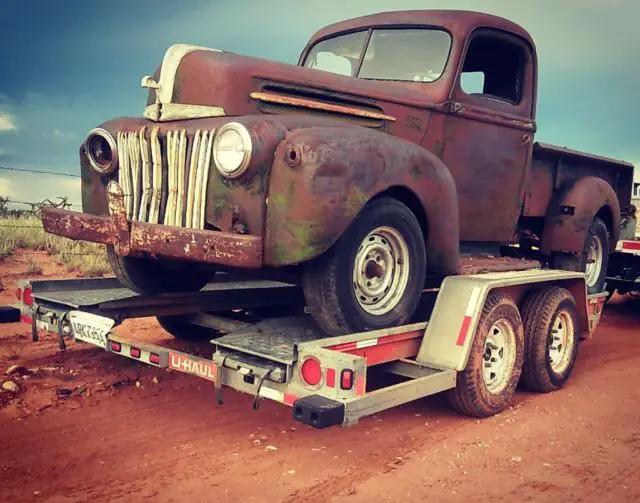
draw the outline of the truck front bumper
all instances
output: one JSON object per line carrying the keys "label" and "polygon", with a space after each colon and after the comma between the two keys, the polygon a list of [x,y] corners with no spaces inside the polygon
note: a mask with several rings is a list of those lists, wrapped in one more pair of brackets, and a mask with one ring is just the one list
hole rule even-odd
{"label": "truck front bumper", "polygon": [[53,208],[43,208],[41,212],[44,230],[49,233],[76,240],[81,240],[115,246],[118,254],[125,255],[155,254],[160,256],[240,268],[258,268],[262,267],[263,249],[261,237],[214,231],[175,227],[127,220],[124,214],[112,212],[112,216],[100,216]]}

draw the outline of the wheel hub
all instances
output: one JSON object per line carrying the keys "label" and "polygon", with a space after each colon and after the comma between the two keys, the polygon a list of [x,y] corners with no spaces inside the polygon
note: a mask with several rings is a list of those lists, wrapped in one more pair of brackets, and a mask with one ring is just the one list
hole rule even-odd
{"label": "wheel hub", "polygon": [[603,246],[599,237],[594,235],[592,237],[588,252],[586,261],[585,274],[587,280],[587,284],[590,286],[594,285],[597,281],[600,275],[602,266],[603,256]]}
{"label": "wheel hub", "polygon": [[404,237],[396,230],[390,227],[379,227],[368,234],[363,241],[356,254],[353,270],[353,286],[355,296],[360,306],[367,312],[374,315],[382,315],[392,310],[399,302],[406,289],[409,278],[409,251]]}
{"label": "wheel hub", "polygon": [[516,340],[514,331],[510,324],[507,320],[499,320],[490,328],[485,344],[483,358],[484,362],[483,377],[487,390],[493,394],[500,394],[507,386],[512,372],[516,354],[515,350]]}
{"label": "wheel hub", "polygon": [[548,340],[549,358],[550,367],[555,373],[559,374],[565,371],[568,367],[570,363],[573,350],[574,340],[574,327],[572,318],[567,311],[561,311],[557,316],[552,327]]}

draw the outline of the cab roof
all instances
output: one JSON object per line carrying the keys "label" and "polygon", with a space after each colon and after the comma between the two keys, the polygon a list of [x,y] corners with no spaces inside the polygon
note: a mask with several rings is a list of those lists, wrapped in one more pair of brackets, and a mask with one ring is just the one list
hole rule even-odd
{"label": "cab roof", "polygon": [[316,32],[308,42],[307,48],[320,40],[335,34],[373,27],[390,26],[438,26],[446,29],[455,37],[465,37],[476,28],[483,27],[493,28],[511,33],[525,39],[531,46],[535,47],[532,37],[523,27],[505,18],[481,12],[461,10],[403,10],[383,12],[344,20],[324,27]]}

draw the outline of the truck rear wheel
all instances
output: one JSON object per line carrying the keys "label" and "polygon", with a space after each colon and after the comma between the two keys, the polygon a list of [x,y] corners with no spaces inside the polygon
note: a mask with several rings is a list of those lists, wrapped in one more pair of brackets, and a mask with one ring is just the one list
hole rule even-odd
{"label": "truck rear wheel", "polygon": [[456,387],[447,392],[449,403],[454,409],[464,414],[475,417],[487,417],[499,413],[509,405],[521,375],[524,351],[524,333],[522,321],[517,305],[511,297],[503,293],[495,292],[489,295],[485,303],[473,340],[466,368],[457,375]]}
{"label": "truck rear wheel", "polygon": [[530,391],[550,392],[561,388],[568,379],[574,367],[578,352],[579,340],[577,309],[574,297],[568,290],[558,287],[548,287],[536,291],[529,295],[523,305],[522,314],[525,331],[525,353],[522,377],[523,383]]}
{"label": "truck rear wheel", "polygon": [[161,260],[124,256],[119,256],[112,245],[107,245],[107,255],[109,262],[116,277],[124,286],[140,294],[151,294],[177,292],[189,292],[198,291],[210,281],[216,272],[211,266],[178,261]]}
{"label": "truck rear wheel", "polygon": [[605,223],[598,217],[595,216],[586,235],[583,251],[580,255],[564,254],[557,254],[553,256],[551,264],[553,268],[565,270],[585,272],[587,287],[588,294],[601,293],[604,289],[606,280],[609,257],[609,234]]}
{"label": "truck rear wheel", "polygon": [[409,322],[420,300],[426,272],[426,258],[425,243],[421,227],[411,210],[401,202],[392,198],[384,197],[367,204],[335,245],[321,256],[305,265],[303,272],[303,286],[308,309],[320,328],[331,335],[336,335],[384,328]]}

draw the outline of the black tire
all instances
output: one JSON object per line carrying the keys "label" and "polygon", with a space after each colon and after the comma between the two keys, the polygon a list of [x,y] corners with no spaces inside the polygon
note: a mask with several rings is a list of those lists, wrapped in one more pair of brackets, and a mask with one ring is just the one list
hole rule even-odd
{"label": "black tire", "polygon": [[[425,240],[419,223],[415,216],[405,204],[393,198],[383,197],[367,204],[354,220],[335,245],[322,255],[304,265],[302,279],[306,303],[312,316],[321,329],[331,335],[336,335],[384,328],[409,322],[420,301],[426,273],[426,261]],[[378,314],[365,310],[356,296],[356,282],[352,279],[357,255],[371,245],[371,237],[364,242],[371,232],[384,227],[396,233],[396,238],[385,240],[376,235],[375,243],[392,248],[394,243],[403,242],[408,260],[408,266],[397,260],[398,253],[384,255],[389,259],[385,266],[370,274],[385,274],[392,259],[392,277],[396,273],[402,277],[408,273],[408,278],[398,281],[398,295],[392,295],[394,281],[380,296],[371,298],[374,304],[389,295],[398,300],[394,307],[388,304],[389,311]],[[375,260],[379,260],[382,253],[372,251],[375,259],[363,259],[362,281],[366,282],[365,272]],[[370,279],[376,283],[383,280],[378,276]]]}
{"label": "black tire", "polygon": [[19,322],[21,319],[21,313],[20,309],[10,306],[0,306],[0,323],[8,323]]}
{"label": "black tire", "polygon": [[182,320],[180,316],[158,316],[156,319],[162,328],[177,339],[194,341],[198,340],[203,341],[212,339],[218,337],[222,334],[216,330],[189,323]]}
{"label": "black tire", "polygon": [[[574,297],[568,290],[558,287],[546,287],[535,291],[528,296],[522,306],[522,316],[525,332],[525,353],[522,376],[522,382],[525,387],[532,391],[547,393],[559,389],[567,382],[574,368],[577,356],[580,339],[578,327],[577,307]],[[558,363],[555,369],[552,364],[550,351],[552,343],[560,351],[567,351],[558,356],[562,365]],[[559,335],[553,332],[556,321],[561,325],[557,328],[569,331],[567,340],[561,341]]]}
{"label": "black tire", "polygon": [[582,253],[579,255],[557,253],[552,256],[551,265],[552,268],[573,271],[585,272],[587,267],[587,262],[590,248],[594,239],[598,239],[602,248],[599,274],[591,281],[587,281],[587,290],[590,295],[604,291],[609,260],[609,233],[605,224],[600,218],[595,216],[586,235]]}
{"label": "black tire", "polygon": [[216,273],[212,266],[186,262],[124,256],[119,256],[112,245],[107,245],[107,256],[114,274],[121,284],[134,291],[141,294],[151,294],[181,292],[191,292],[198,291],[208,283]]}
{"label": "black tire", "polygon": [[[451,407],[461,413],[474,417],[488,417],[496,414],[508,407],[514,394],[522,372],[524,349],[524,332],[521,317],[517,306],[512,298],[504,293],[494,292],[487,297],[473,340],[466,368],[457,375],[456,387],[446,392]],[[506,355],[503,349],[502,356],[511,360],[511,368],[506,370],[503,387],[492,391],[484,379],[485,365],[493,358],[492,353],[487,353],[487,340],[494,325],[500,322],[512,332],[511,351],[514,355]]]}

